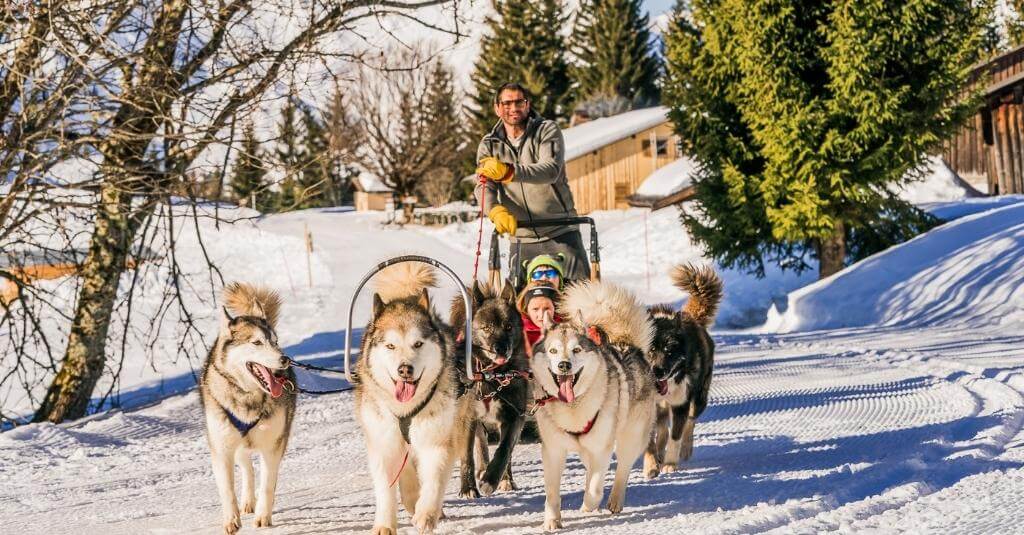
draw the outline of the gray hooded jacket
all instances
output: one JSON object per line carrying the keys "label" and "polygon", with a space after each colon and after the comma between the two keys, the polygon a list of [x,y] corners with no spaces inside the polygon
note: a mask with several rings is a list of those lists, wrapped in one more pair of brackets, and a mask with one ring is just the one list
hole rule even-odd
{"label": "gray hooded jacket", "polygon": [[[508,139],[501,120],[481,141],[477,151],[477,162],[488,156],[493,156],[505,163],[512,163],[515,168],[514,180],[506,185],[488,181],[485,186],[477,185],[475,192],[478,203],[483,199],[487,213],[497,204],[506,207],[518,222],[550,218],[573,217],[577,215],[565,172],[564,143],[562,132],[554,121],[543,119],[532,109],[527,119],[526,130],[515,147]],[[577,225],[532,229],[518,228],[513,240],[526,243],[542,241],[578,229]]]}

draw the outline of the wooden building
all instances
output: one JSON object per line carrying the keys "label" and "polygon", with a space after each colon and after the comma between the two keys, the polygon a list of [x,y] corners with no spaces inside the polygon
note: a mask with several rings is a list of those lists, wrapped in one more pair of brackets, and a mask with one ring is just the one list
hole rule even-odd
{"label": "wooden building", "polygon": [[385,185],[376,177],[376,176],[363,172],[353,180],[354,192],[354,202],[356,211],[367,211],[371,210],[380,211],[387,210],[390,202],[390,209],[394,211],[393,191]]}
{"label": "wooden building", "polygon": [[978,112],[958,134],[946,143],[943,156],[949,167],[976,188],[991,195],[1018,193],[1024,193],[1024,85],[1024,44],[976,65],[970,75],[973,83],[983,87],[983,100]]}
{"label": "wooden building", "polygon": [[680,156],[677,137],[673,134],[665,106],[636,110],[591,121],[563,130],[566,148],[566,172],[578,213],[584,214],[597,210],[624,209],[629,207],[629,200],[646,178],[656,170],[674,161]]}

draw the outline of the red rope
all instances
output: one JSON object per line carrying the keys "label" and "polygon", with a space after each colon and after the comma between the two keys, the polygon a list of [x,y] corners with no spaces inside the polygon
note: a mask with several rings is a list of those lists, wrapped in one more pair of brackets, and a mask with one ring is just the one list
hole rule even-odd
{"label": "red rope", "polygon": [[409,454],[408,450],[407,450],[404,457],[400,467],[397,473],[394,478],[389,485],[389,489],[394,486],[398,480],[407,462]]}
{"label": "red rope", "polygon": [[[486,192],[481,190],[478,238],[476,249],[473,272],[473,280],[477,280],[478,269],[482,246],[482,241],[483,221],[485,214],[485,206]],[[480,185],[485,187],[487,179],[482,175],[478,175],[479,183]]]}

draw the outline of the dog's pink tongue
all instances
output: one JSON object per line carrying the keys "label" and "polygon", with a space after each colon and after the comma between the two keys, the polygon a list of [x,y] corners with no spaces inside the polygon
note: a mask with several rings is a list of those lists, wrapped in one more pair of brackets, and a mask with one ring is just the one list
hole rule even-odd
{"label": "dog's pink tongue", "polygon": [[416,384],[414,383],[402,381],[395,381],[395,396],[398,401],[403,403],[409,401],[414,396],[416,389]]}
{"label": "dog's pink tongue", "polygon": [[573,389],[573,385],[574,375],[566,375],[564,376],[559,376],[559,398],[564,402],[570,403],[574,401],[575,397]]}
{"label": "dog's pink tongue", "polygon": [[271,389],[270,395],[274,398],[280,397],[283,393],[284,387],[284,383],[288,380],[284,377],[278,377],[271,375],[271,381],[269,382]]}

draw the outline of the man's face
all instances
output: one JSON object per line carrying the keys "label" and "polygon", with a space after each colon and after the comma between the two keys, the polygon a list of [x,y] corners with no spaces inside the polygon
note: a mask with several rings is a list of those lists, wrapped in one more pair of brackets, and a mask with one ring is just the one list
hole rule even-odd
{"label": "man's face", "polygon": [[516,126],[523,124],[525,122],[530,109],[530,105],[521,91],[510,89],[506,89],[501,92],[498,102],[494,107],[496,115],[507,125]]}

